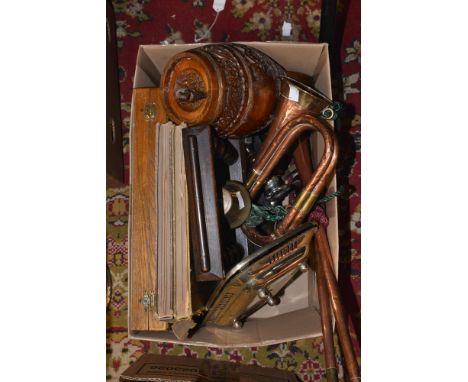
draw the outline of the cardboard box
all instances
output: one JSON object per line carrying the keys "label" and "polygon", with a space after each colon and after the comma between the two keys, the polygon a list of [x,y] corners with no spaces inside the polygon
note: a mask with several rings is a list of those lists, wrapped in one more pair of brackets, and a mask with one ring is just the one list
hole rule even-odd
{"label": "cardboard box", "polygon": [[[164,342],[182,343],[192,345],[227,347],[242,347],[267,345],[304,338],[321,336],[321,326],[315,278],[315,272],[306,272],[287,289],[278,306],[266,306],[249,318],[242,329],[210,327],[202,327],[190,338],[180,341],[170,332],[129,331],[130,338]],[[283,42],[240,42],[244,44],[257,48],[274,59],[288,70],[306,73],[314,78],[316,88],[331,99],[331,81],[328,48],[327,44],[318,44]],[[182,44],[178,45],[141,45],[138,53],[134,81],[134,88],[159,86],[159,79],[166,63],[172,56],[180,52],[203,45],[204,44]],[[327,231],[336,272],[338,268],[338,229],[337,202],[334,198],[327,206],[327,213],[330,221]],[[312,144],[313,159],[316,165],[322,154],[323,146],[321,138],[313,136],[311,140]],[[336,178],[334,177],[327,191],[329,193],[336,191]],[[132,286],[132,280],[129,276],[129,291]]]}

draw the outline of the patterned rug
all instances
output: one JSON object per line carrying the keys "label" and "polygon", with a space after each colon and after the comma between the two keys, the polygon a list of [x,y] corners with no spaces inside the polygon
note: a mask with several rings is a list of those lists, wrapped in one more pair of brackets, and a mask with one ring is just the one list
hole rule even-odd
{"label": "patterned rug", "polygon": [[[142,44],[177,43],[190,43],[203,36],[205,42],[282,40],[282,25],[285,20],[292,24],[291,40],[318,42],[321,0],[227,0],[225,8],[217,17],[212,7],[213,0],[112,0],[116,14],[122,119],[123,123],[125,178],[128,183],[128,133],[133,76],[138,46]],[[128,265],[127,248],[128,188],[107,190],[107,262],[111,271],[114,287],[112,300],[107,315],[107,380],[117,381],[122,371],[145,352],[219,359],[294,370],[305,381],[325,381],[323,351],[321,339],[295,341],[273,346],[242,349],[221,349],[132,341],[127,338],[127,269]],[[336,98],[346,103],[342,125],[337,132],[340,148],[340,159],[337,171],[338,185],[346,186],[349,191],[346,196],[339,199],[340,255],[339,284],[347,310],[356,352],[360,356],[360,223],[361,219],[360,182],[360,0],[340,0],[338,4],[338,16],[337,33],[339,38],[341,82],[334,87],[341,90]],[[338,362],[342,376],[341,358],[338,354]]]}

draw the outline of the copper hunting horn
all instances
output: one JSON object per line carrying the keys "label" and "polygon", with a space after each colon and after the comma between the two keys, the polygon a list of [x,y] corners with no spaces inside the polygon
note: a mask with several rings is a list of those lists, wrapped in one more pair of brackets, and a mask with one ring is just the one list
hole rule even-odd
{"label": "copper hunting horn", "polygon": [[[307,215],[318,197],[328,184],[334,172],[338,156],[338,146],[332,130],[326,123],[316,118],[324,110],[331,109],[331,102],[309,87],[290,78],[282,78],[281,98],[277,111],[277,115],[257,156],[251,173],[246,183],[252,198],[256,196],[266,179],[281,157],[297,139],[303,138],[294,151],[294,157],[301,180],[306,185],[290,212],[271,235],[264,235],[252,228],[244,226],[244,231],[251,240],[258,244],[264,244],[298,226]],[[344,312],[333,271],[332,259],[324,226],[319,226],[315,245],[317,249],[317,279],[324,345],[326,354],[327,378],[329,382],[337,381],[337,375],[329,301],[330,297],[336,320],[337,330],[342,346],[346,367],[352,381],[360,380],[358,364],[354,355]],[[309,149],[304,146],[308,143],[303,137],[307,131],[318,131],[324,139],[324,153],[315,171],[313,172]]]}
{"label": "copper hunting horn", "polygon": [[[316,265],[317,285],[324,345],[327,381],[332,382],[338,381],[336,366],[335,350],[334,350],[332,322],[330,308],[330,300],[331,302],[336,321],[337,330],[341,345],[345,361],[345,365],[350,377],[350,381],[360,381],[359,367],[353,349],[346,318],[337,283],[334,272],[334,267],[325,227],[320,225],[316,234],[314,246],[316,255]],[[310,152],[303,150],[301,156],[295,155],[295,160],[299,175],[303,183],[306,183],[315,175],[311,166],[311,161]]]}
{"label": "copper hunting horn", "polygon": [[[327,123],[318,117],[323,110],[331,105],[331,101],[327,100],[313,89],[291,78],[283,77],[281,84],[281,94],[275,118],[259,151],[254,162],[252,170],[245,184],[252,199],[256,196],[269,176],[284,154],[302,137],[314,131],[319,133],[324,141],[324,152],[316,170],[312,173],[310,154],[302,149],[304,146],[299,145],[294,152],[295,157],[300,173],[307,171],[313,174],[310,178],[287,215],[272,234],[267,235],[260,233],[257,229],[244,225],[243,230],[248,238],[257,245],[263,245],[281,236],[286,232],[298,227],[311,210],[314,203],[330,181],[335,169],[338,155],[338,146],[331,128]],[[307,169],[301,169],[302,165]]]}

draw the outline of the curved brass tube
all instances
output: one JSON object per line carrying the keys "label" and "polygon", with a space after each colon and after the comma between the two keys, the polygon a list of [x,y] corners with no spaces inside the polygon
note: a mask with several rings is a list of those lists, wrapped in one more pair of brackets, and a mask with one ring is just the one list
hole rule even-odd
{"label": "curved brass tube", "polygon": [[246,184],[252,199],[257,195],[266,179],[282,157],[301,135],[307,132],[316,131],[320,133],[324,140],[324,153],[315,172],[303,189],[288,214],[278,226],[273,234],[263,235],[254,228],[243,226],[243,230],[249,239],[257,245],[263,245],[281,236],[286,232],[300,225],[311,209],[313,205],[330,180],[336,166],[338,145],[331,129],[327,124],[310,115],[302,115],[289,121],[284,127],[279,130],[273,140],[268,142],[268,147],[264,150],[260,161],[256,162]]}
{"label": "curved brass tube", "polygon": [[[317,180],[310,192],[309,197],[298,207],[299,199],[295,204],[291,209],[290,212],[277,227],[278,233],[283,234],[288,231],[295,228],[306,218],[320,194],[323,192],[331,180],[333,176],[336,166],[339,152],[336,137],[333,136],[333,149],[331,158],[327,168],[325,168],[319,175],[320,164],[316,171],[313,174],[312,179],[308,184],[312,183],[312,180],[318,179]],[[298,199],[301,197],[302,193],[298,196]]]}
{"label": "curved brass tube", "polygon": [[[283,77],[281,83],[280,99],[275,113],[275,117],[270,127],[261,147],[256,156],[255,163],[255,167],[262,167],[269,159],[265,154],[271,149],[271,145],[276,139],[278,134],[287,123],[303,115],[320,116],[322,111],[331,107],[333,102],[303,82],[297,80],[303,76],[298,73],[288,72],[289,77]],[[310,158],[310,150],[306,137],[300,137],[298,144],[299,147],[294,151],[294,158],[297,166],[304,164],[308,165],[306,158]]]}
{"label": "curved brass tube", "polygon": [[[308,132],[316,131],[321,134],[324,140],[325,149],[321,160],[314,175],[315,182],[321,177],[323,172],[326,168],[333,154],[334,146],[334,136],[331,128],[322,122],[310,115],[305,114],[289,121],[282,129],[278,131],[275,137],[271,142],[263,143],[262,147],[267,146],[265,151],[259,158],[261,159],[255,161],[250,175],[246,182],[245,186],[249,191],[252,199],[256,196],[273,169],[277,164],[281,158],[303,133]],[[307,188],[312,188],[309,184]],[[309,166],[313,165],[310,162]]]}
{"label": "curved brass tube", "polygon": [[[330,108],[333,102],[312,88],[290,77],[282,77],[281,82],[281,92],[274,120],[256,156],[252,170],[245,184],[252,199],[257,195],[266,180],[283,155],[291,148],[293,144],[297,144],[293,154],[296,165],[305,186],[288,214],[278,226],[273,234],[266,235],[262,234],[255,229],[244,226],[242,228],[249,240],[258,245],[263,245],[279,237],[300,224],[308,214],[316,200],[331,179],[337,160],[337,144],[331,127],[324,121],[318,118],[326,108]],[[313,131],[319,132],[324,140],[324,153],[315,172],[313,172],[310,157],[310,149],[307,134]],[[305,182],[302,174],[310,175],[310,181]]]}

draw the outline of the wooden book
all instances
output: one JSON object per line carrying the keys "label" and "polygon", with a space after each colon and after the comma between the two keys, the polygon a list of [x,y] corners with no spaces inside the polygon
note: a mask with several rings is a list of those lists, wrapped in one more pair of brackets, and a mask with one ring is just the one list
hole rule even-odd
{"label": "wooden book", "polygon": [[130,140],[130,167],[130,211],[129,234],[129,276],[130,280],[129,295],[129,331],[150,330],[168,330],[168,324],[155,318],[156,270],[157,229],[156,206],[156,182],[157,178],[156,153],[156,125],[167,121],[166,114],[161,104],[159,88],[134,88]]}

